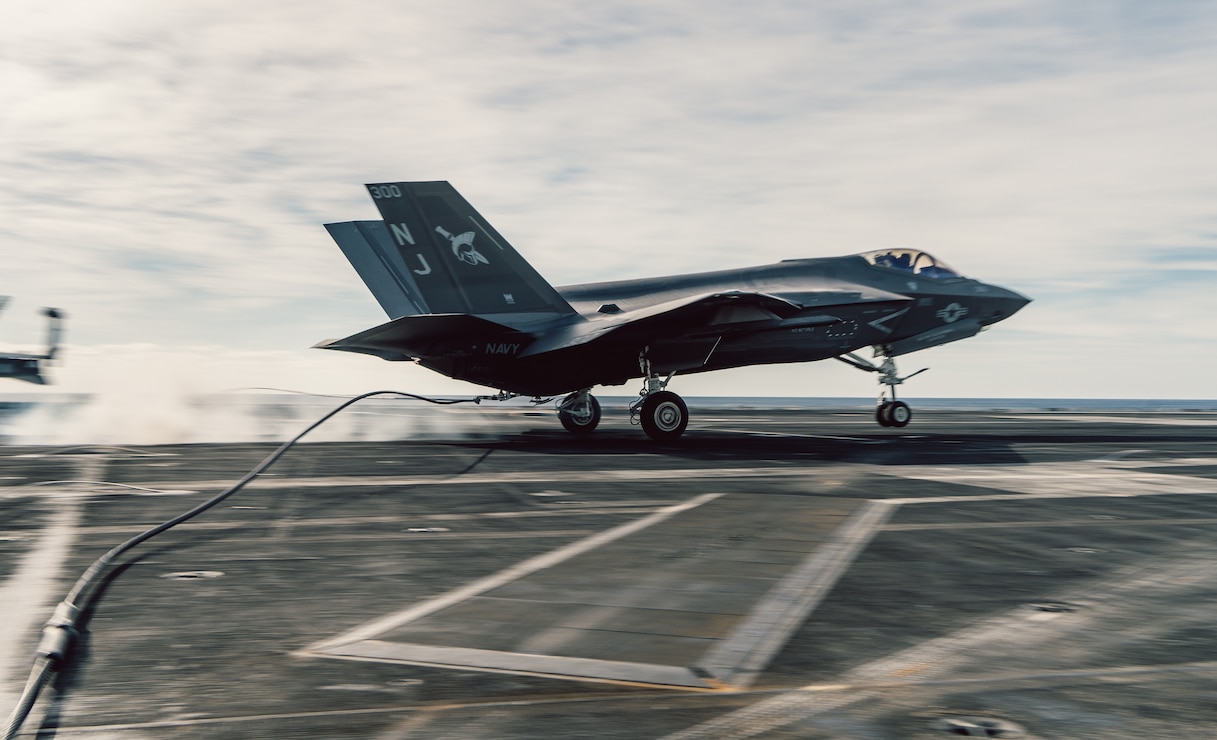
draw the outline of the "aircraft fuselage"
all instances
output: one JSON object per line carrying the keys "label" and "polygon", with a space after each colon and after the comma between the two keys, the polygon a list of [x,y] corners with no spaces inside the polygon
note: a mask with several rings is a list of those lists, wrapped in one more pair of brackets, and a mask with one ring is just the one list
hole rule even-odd
{"label": "aircraft fuselage", "polygon": [[[964,277],[926,252],[912,249],[881,250],[843,257],[789,260],[770,265],[664,277],[553,287],[446,181],[368,184],[368,189],[383,220],[332,223],[325,226],[392,320],[348,337],[323,341],[316,347],[368,354],[392,361],[411,360],[450,377],[536,399],[566,394],[556,409],[564,427],[578,435],[592,432],[600,420],[600,408],[590,389],[643,377],[644,385],[630,413],[654,440],[672,440],[682,435],[689,418],[686,404],[666,387],[671,376],[752,365],[837,359],[874,373],[888,390],[877,406],[876,419],[881,425],[903,427],[912,416],[907,404],[895,398],[895,386],[904,382],[895,369],[896,356],[966,338],[1018,311],[1029,299],[1011,291]],[[874,346],[877,364],[852,353],[866,346]]]}
{"label": "aircraft fuselage", "polygon": [[[644,375],[637,357],[645,350],[656,373],[690,374],[750,365],[817,361],[875,345],[889,345],[939,330],[949,337],[952,327],[961,327],[959,339],[1008,316],[1026,304],[1027,298],[1003,288],[960,276],[934,278],[871,264],[861,256],[792,260],[757,267],[683,275],[557,287],[578,315],[491,337],[475,344],[463,343],[416,361],[446,375],[524,395],[547,396],[596,385],[618,385]],[[750,304],[709,306],[693,314],[645,325],[647,310],[695,294],[729,294],[734,291],[778,295],[801,305],[786,316]],[[595,341],[529,356],[522,356],[537,338],[571,324],[587,324],[592,332],[596,323],[628,324],[636,313],[641,315],[642,328],[626,326]]]}

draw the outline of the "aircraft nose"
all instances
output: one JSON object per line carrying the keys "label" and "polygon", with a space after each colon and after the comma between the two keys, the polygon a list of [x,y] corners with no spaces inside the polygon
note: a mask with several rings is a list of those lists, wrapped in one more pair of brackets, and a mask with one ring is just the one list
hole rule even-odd
{"label": "aircraft nose", "polygon": [[990,307],[982,324],[987,325],[993,324],[1010,317],[1033,300],[1017,292],[996,286],[990,286]]}

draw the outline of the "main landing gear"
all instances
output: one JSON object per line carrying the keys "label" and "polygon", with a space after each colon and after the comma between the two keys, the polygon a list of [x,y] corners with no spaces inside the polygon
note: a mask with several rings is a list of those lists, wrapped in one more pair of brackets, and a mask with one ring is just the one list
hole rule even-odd
{"label": "main landing gear", "polygon": [[[656,441],[670,441],[679,438],[686,429],[688,422],[688,407],[677,394],[664,390],[669,378],[648,377],[639,399],[630,406],[631,423],[640,424],[647,435]],[[590,388],[568,394],[557,406],[557,414],[564,428],[571,433],[580,436],[589,435],[595,430],[601,419],[601,407],[599,401],[589,392]]]}
{"label": "main landing gear", "polygon": [[640,393],[640,399],[631,404],[630,413],[631,423],[640,423],[645,433],[652,439],[658,441],[671,441],[680,437],[687,427],[689,418],[687,404],[676,394],[665,389],[673,375],[661,379],[654,373],[644,350],[639,359],[644,376],[644,386]]}
{"label": "main landing gear", "polygon": [[560,421],[565,429],[575,435],[587,435],[594,431],[601,419],[601,408],[599,402],[590,392],[590,388],[568,394],[558,405],[557,411]]}
{"label": "main landing gear", "polygon": [[631,422],[636,419],[648,436],[657,441],[670,441],[679,438],[684,432],[688,423],[688,412],[687,405],[677,394],[664,390],[648,392],[644,391],[641,399],[631,405]]}
{"label": "main landing gear", "polygon": [[[670,441],[679,438],[686,429],[688,422],[688,410],[686,404],[677,394],[663,390],[671,376],[666,379],[648,377],[640,399],[630,405],[631,423],[640,424],[647,435],[656,441]],[[557,412],[560,422],[567,431],[578,436],[590,435],[597,427],[601,419],[601,407],[599,401],[586,388],[568,395],[557,405]]]}
{"label": "main landing gear", "polygon": [[901,378],[897,373],[895,361],[886,346],[875,346],[876,357],[884,357],[883,361],[879,366],[852,353],[836,357],[841,361],[865,371],[879,373],[879,383],[886,387],[880,392],[875,413],[876,420],[881,426],[902,428],[908,425],[912,417],[911,408],[904,402],[896,399],[896,386],[928,369],[928,367]]}
{"label": "main landing gear", "polygon": [[[689,417],[687,404],[676,394],[665,389],[673,375],[661,379],[653,370],[644,350],[638,359],[644,378],[644,388],[639,392],[640,398],[630,405],[630,423],[641,425],[645,433],[652,439],[659,441],[671,441],[680,437],[687,428]],[[599,402],[590,392],[590,387],[568,394],[557,406],[557,413],[564,428],[573,434],[581,436],[591,434],[601,421],[601,407]],[[541,403],[543,399],[537,398],[533,403]]]}

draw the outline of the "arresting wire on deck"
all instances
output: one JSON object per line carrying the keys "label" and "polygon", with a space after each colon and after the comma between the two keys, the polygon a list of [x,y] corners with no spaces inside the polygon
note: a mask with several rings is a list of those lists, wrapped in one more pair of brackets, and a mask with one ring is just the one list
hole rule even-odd
{"label": "arresting wire on deck", "polygon": [[20,731],[42,690],[66,664],[77,633],[76,627],[80,614],[88,604],[101,577],[119,556],[138,545],[208,510],[237,492],[268,468],[304,437],[333,417],[359,401],[376,396],[388,395],[413,399],[439,405],[453,405],[463,403],[479,403],[483,400],[502,400],[504,395],[454,399],[436,399],[400,391],[382,390],[362,394],[349,399],[324,415],[274,451],[236,483],[211,499],[178,516],[129,539],[98,558],[78,579],[69,593],[58,605],[43,631],[29,679],[17,704],[8,718],[3,740],[13,740]]}

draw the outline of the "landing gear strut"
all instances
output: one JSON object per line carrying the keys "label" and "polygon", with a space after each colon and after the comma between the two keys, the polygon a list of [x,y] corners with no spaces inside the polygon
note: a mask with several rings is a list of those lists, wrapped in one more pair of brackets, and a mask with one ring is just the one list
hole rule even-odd
{"label": "landing gear strut", "polygon": [[645,351],[639,356],[640,366],[644,375],[644,386],[640,393],[640,399],[630,405],[631,422],[641,424],[645,433],[651,438],[657,441],[670,441],[679,438],[685,431],[689,418],[687,406],[678,395],[665,389],[672,375],[662,379],[654,373]]}
{"label": "landing gear strut", "polygon": [[557,410],[560,421],[565,429],[575,435],[586,435],[593,432],[601,419],[601,408],[597,399],[590,393],[590,389],[584,389],[570,394],[559,403]]}
{"label": "landing gear strut", "polygon": [[912,417],[911,408],[905,403],[896,399],[896,386],[929,369],[925,368],[903,377],[898,375],[894,358],[890,353],[890,348],[884,345],[875,346],[875,356],[884,358],[880,366],[850,352],[836,359],[865,371],[879,373],[879,383],[885,387],[880,393],[876,408],[875,417],[880,426],[901,428],[908,425]]}

